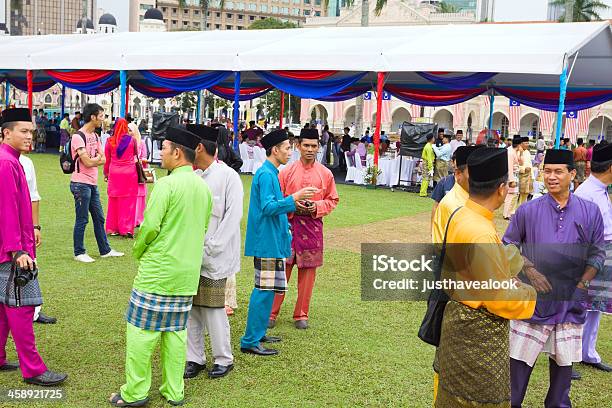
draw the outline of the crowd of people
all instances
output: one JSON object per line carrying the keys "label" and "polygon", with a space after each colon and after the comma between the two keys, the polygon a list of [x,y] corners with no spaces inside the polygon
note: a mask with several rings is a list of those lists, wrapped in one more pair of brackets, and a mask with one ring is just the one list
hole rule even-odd
{"label": "crowd of people", "polygon": [[[511,280],[515,288],[449,292],[440,317],[434,364],[434,403],[436,407],[521,407],[535,362],[542,352],[549,356],[550,386],[544,403],[546,407],[570,407],[571,380],[581,376],[572,366],[579,362],[605,372],[612,371],[596,351],[601,312],[612,313],[612,300],[591,287],[606,286],[612,278],[612,205],[607,191],[612,182],[612,145],[603,142],[586,147],[580,138],[576,147],[549,148],[538,138],[535,157],[531,156],[529,139],[517,136],[495,147],[464,143],[461,131],[454,135],[440,129],[436,138],[430,134],[422,153],[423,175],[421,195],[427,195],[429,179],[433,178],[432,242],[445,248],[442,258],[453,265],[452,272],[468,280]],[[230,132],[221,124],[168,127],[161,149],[161,166],[170,173],[159,179],[149,196],[139,171],[147,154],[138,125],[117,117],[103,146],[99,133],[108,118],[101,106],[89,103],[71,122],[66,116],[60,125],[75,166],[69,184],[76,208],[73,241],[75,261],[90,263],[96,261],[85,250],[83,236],[90,214],[101,259],[125,256],[111,248],[107,235],[121,235],[134,241],[133,255],[138,265],[126,312],[126,342],[125,383],[108,399],[113,406],[143,406],[149,401],[153,353],[159,343],[163,373],[160,393],[172,406],[184,403],[184,379],[195,378],[204,370],[210,378],[224,377],[234,369],[229,317],[235,307],[235,276],[240,268],[244,190],[238,172],[241,164],[230,145]],[[324,218],[337,207],[339,199],[331,170],[317,160],[317,153],[337,140],[328,128],[303,127],[297,137],[282,129],[265,131],[252,123],[242,133],[245,142],[263,147],[267,159],[254,176],[251,187],[244,255],[253,258],[254,282],[239,351],[263,357],[277,355],[280,351],[265,345],[283,341],[267,331],[275,328],[293,269],[297,267],[297,297],[292,316],[296,330],[308,329],[316,275],[324,260]],[[2,112],[0,156],[0,210],[3,214],[0,241],[0,371],[20,370],[26,383],[46,386],[62,384],[68,375],[48,369],[37,350],[33,322],[52,323],[56,320],[41,313],[42,295],[37,276],[36,252],[42,241],[34,163],[24,155],[33,149],[39,130],[28,109],[8,109]],[[372,144],[368,130],[363,138],[355,141],[346,127],[339,148],[362,160]],[[108,206],[105,217],[98,188],[98,168],[102,167],[107,186]],[[19,363],[6,361],[5,345],[9,333],[15,341]],[[509,224],[501,238],[493,221],[495,211],[501,208]],[[209,334],[213,362],[209,371],[205,351],[205,331]],[[539,195],[532,190],[534,167],[545,188]],[[298,149],[300,159],[289,164],[293,149]]]}
{"label": "crowd of people", "polygon": [[[539,354],[548,355],[550,384],[544,404],[547,408],[572,406],[570,398],[571,381],[582,377],[572,366],[578,362],[605,372],[612,372],[612,366],[603,362],[596,349],[597,337],[602,312],[612,313],[608,284],[612,279],[612,206],[607,188],[612,184],[612,145],[602,142],[587,149],[580,138],[573,152],[567,139],[561,149],[546,148],[541,138],[536,143],[536,159],[532,161],[528,138],[514,136],[509,146],[465,145],[458,136],[455,145],[449,149],[450,137],[441,130],[436,141],[430,136],[423,152],[425,175],[420,195],[427,196],[428,177],[433,177],[436,184],[431,196],[434,201],[431,222],[433,244],[442,246],[444,265],[450,263],[455,274],[469,280],[512,280],[517,287],[477,293],[457,291],[448,294],[449,299],[435,298],[429,303],[430,310],[442,311],[438,338],[430,343],[437,346],[434,362],[434,403],[436,407],[522,407],[530,377]],[[493,213],[502,207],[509,224],[502,238],[498,237]],[[532,166],[537,166],[545,188],[537,197],[532,190]],[[453,174],[445,176],[449,164]]]}
{"label": "crowd of people", "polygon": [[[122,118],[117,119],[104,149],[97,131],[106,117],[100,105],[88,104],[83,108],[83,125],[69,137],[70,156],[75,160],[70,186],[75,202],[76,218],[73,235],[75,260],[87,263],[94,262],[83,246],[83,234],[91,212],[98,249],[102,258],[124,256],[110,247],[106,233],[135,237],[133,252],[138,268],[126,310],[126,376],[124,385],[108,399],[113,406],[141,406],[147,403],[151,380],[151,359],[157,345],[161,343],[162,379],[161,394],[172,406],[184,403],[184,379],[196,377],[204,369],[211,378],[223,377],[234,369],[226,291],[240,269],[243,187],[238,173],[219,158],[221,150],[232,163],[229,145],[219,146],[219,137],[224,128],[195,125],[168,128],[161,149],[161,165],[170,174],[158,180],[147,201],[143,219],[137,205],[140,183],[136,168],[142,154],[138,128]],[[337,206],[339,200],[331,171],[315,160],[320,144],[317,129],[304,129],[296,140],[302,158],[278,171],[279,166],[288,164],[291,153],[290,137],[285,130],[272,130],[259,139],[268,159],[253,178],[245,243],[245,255],[253,257],[255,284],[250,300],[246,327],[240,343],[240,352],[262,356],[276,355],[279,351],[262,344],[280,342],[282,338],[267,335],[267,329],[275,327],[292,269],[297,266],[298,297],[293,314],[295,328],[303,330],[309,327],[309,309],[317,270],[323,263],[323,218]],[[40,242],[40,229],[37,211],[33,211],[31,202],[39,198],[30,193],[20,157],[31,149],[36,130],[28,109],[7,109],[2,114],[3,143],[0,147],[0,177],[8,181],[0,186],[0,210],[9,221],[0,225],[0,292],[0,339],[4,339],[0,353],[0,370],[21,370],[24,380],[32,384],[49,386],[63,383],[68,375],[49,370],[38,353],[32,327],[36,307],[43,303],[37,277],[36,244]],[[103,167],[110,207],[105,220],[98,189],[98,167]],[[4,349],[9,332],[15,340],[20,364],[7,361]],[[213,358],[212,369],[207,370],[204,342],[204,332],[210,335]]]}

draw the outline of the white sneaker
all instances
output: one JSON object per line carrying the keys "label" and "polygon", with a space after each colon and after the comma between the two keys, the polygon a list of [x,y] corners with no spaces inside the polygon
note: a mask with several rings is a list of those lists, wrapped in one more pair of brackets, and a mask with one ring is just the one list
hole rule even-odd
{"label": "white sneaker", "polygon": [[112,250],[108,253],[104,255],[101,255],[101,258],[116,257],[120,257],[124,256],[124,253],[113,250],[115,249],[110,249]]}
{"label": "white sneaker", "polygon": [[74,257],[75,260],[80,262],[87,263],[91,263],[95,262],[95,260],[85,253]]}

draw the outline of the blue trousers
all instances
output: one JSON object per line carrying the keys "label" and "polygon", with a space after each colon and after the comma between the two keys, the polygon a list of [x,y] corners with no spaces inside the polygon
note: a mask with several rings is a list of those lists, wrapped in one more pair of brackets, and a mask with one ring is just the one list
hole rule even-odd
{"label": "blue trousers", "polygon": [[241,340],[241,348],[249,348],[256,347],[260,344],[260,339],[266,335],[269,320],[275,295],[275,291],[271,290],[262,290],[254,288],[251,295],[249,305],[245,333]]}
{"label": "blue trousers", "polygon": [[76,218],[73,233],[74,255],[77,256],[86,253],[84,245],[84,237],[86,225],[88,224],[90,213],[94,226],[94,231],[100,255],[105,255],[111,251],[105,230],[105,219],[97,186],[83,183],[71,182],[70,189],[74,197],[75,203],[75,212]]}

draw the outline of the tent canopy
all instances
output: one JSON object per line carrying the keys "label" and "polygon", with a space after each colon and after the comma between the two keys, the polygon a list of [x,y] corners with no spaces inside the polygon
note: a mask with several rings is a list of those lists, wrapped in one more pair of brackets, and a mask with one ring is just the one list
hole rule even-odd
{"label": "tent canopy", "polygon": [[582,81],[602,83],[599,79],[612,83],[611,75],[588,75],[587,70],[599,74],[612,72],[612,45],[609,21],[591,23],[487,24],[385,27],[342,27],[307,29],[183,32],[129,32],[100,35],[58,35],[11,37],[2,38],[3,59],[0,63],[0,69],[86,69],[119,70],[184,69],[242,71],[273,70],[325,70],[387,72],[447,71],[458,72],[487,72],[517,74],[560,75],[566,59],[580,50],[575,73]]}
{"label": "tent canopy", "polygon": [[[386,27],[342,27],[307,29],[146,33],[132,32],[98,35],[59,35],[12,37],[1,38],[3,57],[0,63],[0,70],[11,83],[21,89],[25,86],[26,69],[33,72],[35,90],[46,89],[65,70],[73,70],[72,79],[62,83],[88,93],[102,93],[119,86],[118,70],[127,71],[128,83],[140,92],[157,97],[170,96],[187,90],[208,89],[231,99],[235,85],[233,72],[241,72],[241,99],[249,99],[273,87],[298,96],[326,100],[349,99],[376,87],[377,72],[385,72],[385,90],[403,100],[423,105],[440,105],[457,103],[488,91],[507,96],[542,109],[556,110],[559,97],[559,77],[565,67],[573,67],[568,85],[568,102],[571,109],[583,109],[612,99],[612,35],[609,21],[589,23],[482,24]],[[158,70],[186,70],[184,80],[174,74]],[[88,74],[83,70],[99,70],[99,75]]]}

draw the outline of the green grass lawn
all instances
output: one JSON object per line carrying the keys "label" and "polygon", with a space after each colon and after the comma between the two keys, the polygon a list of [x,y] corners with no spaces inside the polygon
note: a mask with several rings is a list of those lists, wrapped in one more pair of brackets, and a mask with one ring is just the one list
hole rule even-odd
{"label": "green grass lawn", "polygon": [[[261,358],[239,353],[239,338],[244,332],[248,299],[253,285],[252,260],[243,257],[242,270],[237,276],[239,308],[230,320],[236,369],[226,378],[214,381],[202,376],[186,382],[187,406],[202,407],[258,407],[323,406],[346,407],[373,406],[429,407],[431,403],[433,349],[418,340],[415,334],[425,309],[422,303],[400,302],[361,302],[360,297],[360,256],[349,251],[327,250],[325,265],[319,272],[311,309],[311,329],[304,331],[294,330],[291,318],[296,293],[293,279],[274,334],[282,336],[279,357]],[[71,376],[63,387],[67,399],[60,403],[0,403],[2,407],[21,406],[104,407],[110,393],[117,391],[124,380],[124,352],[125,322],[123,318],[136,268],[136,262],[129,256],[132,241],[120,238],[110,238],[112,247],[129,255],[119,259],[99,259],[91,225],[87,227],[86,246],[97,262],[87,265],[74,262],[72,250],[72,231],[74,220],[74,203],[68,188],[69,177],[60,172],[57,155],[32,155],[37,171],[41,201],[41,223],[43,227],[43,245],[39,250],[40,279],[45,299],[43,311],[60,319],[56,325],[36,326],[38,347],[49,368],[67,372]],[[367,190],[352,186],[338,186],[340,205],[326,220],[326,228],[330,229],[417,214],[428,217],[431,203],[412,194],[385,190]],[[580,366],[584,379],[573,384],[572,398],[576,407],[607,407],[611,405],[610,376]],[[542,407],[547,385],[548,368],[542,355],[531,382],[525,407]],[[612,360],[612,319],[604,318],[600,332],[599,351],[606,360]],[[0,389],[29,388],[22,382],[18,373],[0,373]],[[165,406],[157,390],[160,382],[159,364],[156,358],[150,407]],[[245,211],[247,207],[251,177],[245,175]],[[15,358],[14,346],[10,340],[7,347],[10,360]]]}

